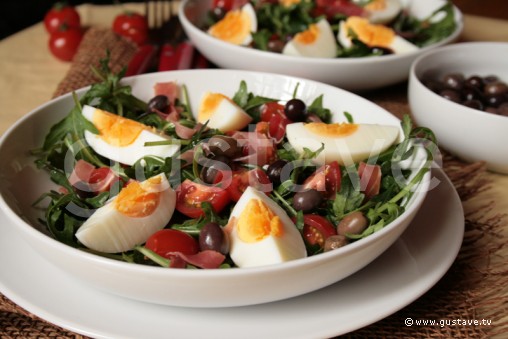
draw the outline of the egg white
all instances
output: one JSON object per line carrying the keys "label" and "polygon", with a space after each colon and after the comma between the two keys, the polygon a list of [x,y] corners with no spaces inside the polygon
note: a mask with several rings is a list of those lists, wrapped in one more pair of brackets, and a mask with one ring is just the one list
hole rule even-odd
{"label": "egg white", "polygon": [[[249,186],[245,191],[233,209],[231,214],[230,221],[234,223],[230,231],[229,237],[230,241],[230,256],[234,263],[239,267],[251,267],[275,264],[306,257],[307,253],[301,234],[284,210],[264,193],[254,188]],[[273,213],[277,215],[280,219],[284,229],[284,233],[281,237],[276,237],[269,235],[260,241],[253,243],[249,243],[245,242],[239,238],[237,228],[235,222],[239,217],[251,199],[255,199],[263,201]]]}
{"label": "egg white", "polygon": [[298,35],[286,43],[284,48],[282,54],[293,56],[300,56],[320,58],[335,58],[337,51],[337,47],[334,34],[330,25],[326,19],[322,19],[315,24],[318,32],[315,42],[309,44],[303,43],[298,39]]}
{"label": "egg white", "polygon": [[[250,32],[243,37],[241,37],[242,40],[237,44],[241,45],[249,45],[253,40],[252,33],[257,32],[258,23],[256,13],[254,7],[249,3],[247,3],[240,9],[242,17],[247,17],[249,21],[250,25]],[[215,36],[212,32],[215,25],[208,29],[208,34]],[[220,25],[220,22],[216,23]],[[234,43],[231,40],[230,42]]]}
{"label": "egg white", "polygon": [[144,217],[130,217],[116,210],[114,201],[116,197],[109,200],[106,204],[95,211],[81,226],[76,233],[76,237],[82,244],[91,249],[105,253],[117,253],[130,250],[136,245],[144,243],[155,232],[165,227],[172,217],[175,208],[176,200],[176,193],[171,187],[164,174],[159,174],[162,179],[160,183],[152,188],[161,191],[160,200],[158,205],[153,213]]}
{"label": "egg white", "polygon": [[203,95],[198,115],[198,120],[200,123],[204,123],[208,121],[207,127],[218,129],[223,132],[227,132],[240,130],[247,126],[252,121],[252,117],[248,114],[239,106],[231,100],[226,98],[222,98],[219,103],[212,112],[207,112],[208,119],[202,118],[201,114],[204,110],[203,103],[208,96],[213,93],[207,92]]}
{"label": "egg white", "polygon": [[[166,141],[170,139],[163,135],[153,132],[147,128],[140,133],[134,142],[126,146],[118,146],[109,144],[99,135],[86,130],[84,134],[87,143],[97,153],[107,158],[120,163],[128,165],[132,165],[141,158],[147,156],[169,157],[176,153],[180,148],[180,145],[176,144],[155,146],[145,146],[145,142],[151,142]],[[93,124],[93,115],[97,109],[91,106],[85,105],[82,110],[83,116]]]}
{"label": "egg white", "polygon": [[399,138],[399,127],[373,124],[358,124],[358,129],[352,134],[340,137],[335,137],[325,136],[315,133],[304,127],[304,123],[296,123],[288,124],[286,128],[286,135],[291,146],[299,153],[304,153],[304,147],[316,152],[324,143],[324,150],[313,160],[318,164],[322,165],[336,161],[341,165],[350,165],[379,154],[391,146]]}
{"label": "egg white", "polygon": [[400,13],[402,9],[402,3],[398,0],[384,0],[386,8],[378,10],[371,10],[367,8],[368,18],[371,23],[378,24],[386,24],[394,20],[396,16]]}
{"label": "egg white", "polygon": [[[400,54],[412,52],[420,49],[415,45],[400,36],[395,34],[391,43],[387,46],[382,46],[392,50],[394,54]],[[349,29],[346,24],[345,21],[341,21],[339,25],[339,30],[337,36],[338,42],[345,48],[351,48],[353,45],[352,39],[349,35]]]}

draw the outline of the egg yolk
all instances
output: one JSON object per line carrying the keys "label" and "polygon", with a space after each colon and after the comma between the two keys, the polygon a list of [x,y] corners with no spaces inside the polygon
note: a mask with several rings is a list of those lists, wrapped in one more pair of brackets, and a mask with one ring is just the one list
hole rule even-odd
{"label": "egg yolk", "polygon": [[320,31],[316,24],[311,24],[308,29],[295,35],[294,39],[298,42],[305,45],[309,45],[314,43],[317,39],[319,35]]}
{"label": "egg yolk", "polygon": [[372,0],[374,1],[369,2],[364,8],[370,11],[378,11],[386,9],[386,0]]}
{"label": "egg yolk", "polygon": [[111,145],[120,147],[132,144],[143,130],[148,128],[146,126],[133,120],[121,117],[115,114],[96,109],[93,116],[93,123],[100,133],[100,137],[107,143]]}
{"label": "egg yolk", "polygon": [[301,0],[279,0],[279,4],[283,5],[285,7],[289,7],[289,6],[297,4],[301,2]]}
{"label": "egg yolk", "polygon": [[262,240],[266,237],[270,235],[277,237],[283,236],[283,226],[279,217],[273,213],[273,212],[263,201],[256,199],[251,199],[248,203],[238,219],[237,224],[238,235],[241,240],[247,243],[254,243]]}
{"label": "egg yolk", "polygon": [[229,11],[224,18],[211,27],[209,31],[210,34],[218,39],[239,45],[243,43],[246,37],[250,34],[251,24],[251,20],[248,14],[244,12],[240,9],[237,10]]}
{"label": "egg yolk", "polygon": [[353,32],[353,37],[355,34],[357,38],[364,43],[369,46],[388,47],[390,46],[395,36],[395,32],[390,28],[383,25],[377,25],[369,23],[368,19],[363,18],[355,16],[350,16],[346,21],[346,29]]}
{"label": "egg yolk", "polygon": [[223,94],[217,93],[208,93],[203,100],[198,114],[198,121],[203,122],[209,120],[212,115],[217,112],[219,106],[222,100],[231,100]]}
{"label": "egg yolk", "polygon": [[317,123],[308,123],[303,126],[312,133],[322,136],[337,138],[341,137],[345,137],[350,135],[356,132],[358,128],[358,124],[346,123],[338,123],[330,124],[315,122]]}
{"label": "egg yolk", "polygon": [[131,182],[121,190],[114,201],[115,205],[115,209],[126,216],[136,218],[145,217],[152,214],[158,206],[161,192],[153,187],[159,185],[162,183],[160,176],[148,179],[142,183],[135,181]]}

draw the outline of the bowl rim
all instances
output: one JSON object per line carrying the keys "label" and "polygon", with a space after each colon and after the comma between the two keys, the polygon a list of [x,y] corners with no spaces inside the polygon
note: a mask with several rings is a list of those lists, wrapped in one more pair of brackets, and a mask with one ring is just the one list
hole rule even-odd
{"label": "bowl rim", "polygon": [[[433,95],[433,98],[440,100],[444,103],[451,105],[450,107],[459,108],[464,110],[464,113],[471,114],[477,118],[488,119],[492,119],[496,121],[502,121],[507,122],[508,117],[490,113],[472,108],[446,99],[442,97],[427,87],[422,81],[421,76],[419,76],[420,68],[424,67],[429,58],[444,56],[444,55],[449,56],[456,52],[461,52],[469,50],[475,50],[487,48],[494,49],[503,48],[504,50],[508,50],[508,42],[496,42],[482,41],[480,42],[461,42],[431,50],[416,58],[412,64],[410,69],[409,86],[413,80],[415,85],[423,88],[424,93]],[[487,54],[496,57],[498,54]],[[508,84],[508,78],[503,80]]]}
{"label": "bowl rim", "polygon": [[[198,270],[176,269],[167,269],[162,267],[128,263],[86,252],[63,243],[37,229],[25,220],[12,209],[4,198],[4,192],[0,190],[0,208],[14,225],[10,226],[22,231],[23,234],[64,254],[90,263],[137,274],[149,274],[153,276],[173,276],[177,278],[190,278],[198,276],[221,279],[233,276],[247,276],[289,271],[299,267],[307,267],[331,260],[335,257],[362,250],[400,225],[406,218],[419,210],[429,191],[431,171],[428,171],[417,186],[424,190],[418,190],[413,196],[411,203],[399,217],[378,231],[365,238],[343,247],[316,255],[277,264],[256,267],[242,268]],[[132,84],[129,82],[142,78],[156,77],[159,75],[170,74],[174,77],[178,77],[178,75],[192,72],[199,73],[239,73],[254,75],[258,74],[279,78],[287,78],[310,83],[319,87],[326,87],[335,92],[341,92],[355,100],[370,104],[377,108],[378,112],[391,116],[396,119],[400,120],[384,108],[356,94],[331,85],[313,80],[287,75],[265,72],[243,70],[209,69],[186,70],[151,73],[123,78],[123,83]],[[29,112],[13,124],[0,138],[0,152],[5,145],[7,139],[11,138],[22,125],[29,123],[34,116],[40,115],[44,108],[65,100],[72,100],[73,92],[52,99]],[[86,86],[74,91],[78,95],[82,94],[92,86]]]}
{"label": "bowl rim", "polygon": [[[435,43],[404,54],[394,54],[378,56],[366,57],[332,58],[292,56],[249,48],[248,47],[235,45],[212,37],[192,23],[185,14],[186,9],[193,0],[182,0],[182,3],[178,10],[178,16],[183,26],[199,36],[220,48],[237,53],[246,53],[258,58],[267,58],[268,60],[297,63],[304,62],[311,65],[322,66],[359,64],[370,63],[381,63],[389,61],[395,62],[402,59],[410,58],[425,52],[450,43],[454,41],[461,35],[464,28],[464,20],[462,12],[456,5],[452,4],[454,10],[456,29],[447,37]],[[442,1],[446,4],[446,0]]]}

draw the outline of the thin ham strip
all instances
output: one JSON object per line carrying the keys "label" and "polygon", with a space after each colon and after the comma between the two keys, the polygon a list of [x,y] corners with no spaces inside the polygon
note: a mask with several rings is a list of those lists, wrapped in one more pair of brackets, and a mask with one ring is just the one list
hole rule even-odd
{"label": "thin ham strip", "polygon": [[70,184],[74,186],[77,183],[81,181],[86,182],[88,182],[90,177],[92,173],[95,168],[95,166],[91,164],[84,160],[79,160],[77,161],[72,173],[71,174],[68,179]]}
{"label": "thin ham strip", "polygon": [[[219,268],[225,259],[225,256],[219,252],[211,250],[206,250],[190,255],[184,254],[180,252],[172,252],[168,254],[171,259],[171,263],[170,267],[175,268],[183,268],[178,266],[180,266],[182,261],[197,267],[205,269],[214,269]],[[175,261],[174,266],[173,265],[173,261]]]}
{"label": "thin ham strip", "polygon": [[179,86],[175,83],[177,82],[162,82],[160,83],[156,83],[154,86],[154,92],[155,96],[158,95],[163,95],[167,96],[172,106],[179,95]]}

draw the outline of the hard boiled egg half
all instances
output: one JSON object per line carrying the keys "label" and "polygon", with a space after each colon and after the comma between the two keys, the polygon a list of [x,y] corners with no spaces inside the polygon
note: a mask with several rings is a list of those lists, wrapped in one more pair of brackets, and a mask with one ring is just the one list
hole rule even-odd
{"label": "hard boiled egg half", "polygon": [[230,243],[230,257],[238,267],[251,267],[275,264],[306,257],[307,255],[305,245],[299,231],[283,209],[263,192],[249,186],[244,192],[232,211],[228,227]]}
{"label": "hard boiled egg half", "polygon": [[371,24],[368,19],[356,16],[352,16],[340,22],[338,36],[338,40],[344,48],[350,48],[353,44],[352,39],[356,38],[365,44],[370,47],[380,47],[390,49],[393,53],[398,54],[406,53],[418,50],[418,47],[398,35],[390,28],[383,25]]}
{"label": "hard boiled egg half", "polygon": [[290,144],[297,152],[302,153],[305,147],[313,151],[317,151],[324,143],[324,149],[314,160],[319,164],[324,164],[336,161],[341,165],[349,165],[379,154],[391,146],[398,139],[399,133],[399,127],[393,126],[370,124],[337,123],[329,124],[317,122],[311,123],[301,123],[296,123],[288,124],[286,128],[286,135]]}
{"label": "hard boiled egg half", "polygon": [[208,30],[209,34],[214,37],[227,42],[238,45],[248,45],[253,41],[252,33],[257,31],[257,19],[255,11],[253,7],[250,3],[247,3],[239,9],[229,11],[225,16],[225,17],[213,25]]}
{"label": "hard boiled egg half", "polygon": [[337,46],[334,34],[330,25],[326,19],[322,19],[314,24],[309,25],[308,29],[295,35],[291,40],[287,42],[282,52],[282,54],[294,56],[302,56],[320,58],[332,58],[336,57],[337,51]]}
{"label": "hard boiled egg half", "polygon": [[171,187],[165,175],[161,174],[141,182],[131,181],[113,198],[93,213],[76,232],[77,239],[88,248],[105,253],[117,253],[130,250],[136,245],[144,243],[152,234],[161,229],[169,222],[174,212],[176,201],[176,193]]}
{"label": "hard boiled egg half", "polygon": [[218,129],[223,132],[235,131],[240,130],[247,126],[252,121],[252,117],[248,114],[230,98],[220,93],[206,92],[202,98],[197,118],[198,122],[203,123],[208,122],[207,127]]}
{"label": "hard boiled egg half", "polygon": [[396,16],[400,13],[402,9],[402,3],[398,0],[373,0],[363,7],[367,11],[367,16],[370,22],[376,24],[386,24],[394,20]]}
{"label": "hard boiled egg half", "polygon": [[149,155],[163,157],[170,157],[179,150],[180,145],[175,144],[152,146],[145,146],[145,142],[152,142],[167,141],[169,138],[158,133],[150,127],[136,121],[119,116],[115,114],[98,109],[91,106],[85,105],[82,110],[83,116],[93,124],[99,132],[97,135],[89,131],[85,131],[85,140],[94,151],[107,158],[128,165],[132,165],[139,159]]}

